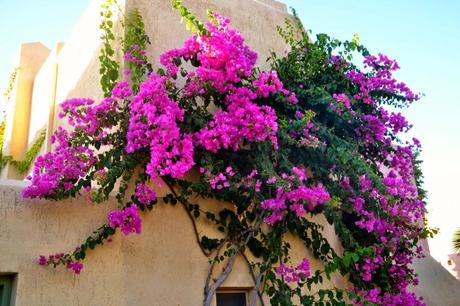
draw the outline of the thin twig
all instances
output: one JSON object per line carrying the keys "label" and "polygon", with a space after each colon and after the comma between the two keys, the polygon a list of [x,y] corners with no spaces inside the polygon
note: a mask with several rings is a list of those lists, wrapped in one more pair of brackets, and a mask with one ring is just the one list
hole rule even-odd
{"label": "thin twig", "polygon": [[257,297],[258,295],[262,305],[263,306],[264,306],[264,301],[262,295],[262,294],[259,289],[261,282],[262,279],[264,275],[264,272],[260,272],[255,283],[255,287],[254,290],[255,290],[252,295],[251,302],[250,306],[255,306],[257,301]]}
{"label": "thin twig", "polygon": [[212,301],[212,296],[213,298],[214,294],[220,286],[226,279],[232,270],[236,259],[236,256],[238,252],[234,252],[236,253],[231,257],[229,259],[223,271],[219,276],[218,278],[210,288],[205,297],[204,304],[204,306],[210,306]]}
{"label": "thin twig", "polygon": [[250,273],[255,285],[254,291],[252,295],[251,301],[251,306],[255,304],[257,300],[256,297],[256,292],[259,297],[262,306],[265,306],[262,293],[259,289],[260,284],[262,276],[263,276],[261,272],[257,278],[256,277],[254,271],[249,260],[244,252],[241,253],[247,264],[250,271]]}
{"label": "thin twig", "polygon": [[197,242],[200,247],[201,250],[206,257],[209,257],[212,253],[203,248],[200,237],[195,220],[195,219],[191,213],[188,208],[188,204],[181,200],[181,199],[178,195],[174,189],[172,185],[165,180],[163,180],[175,197],[181,204],[184,208],[192,223]]}
{"label": "thin twig", "polygon": [[256,277],[253,269],[252,268],[251,264],[245,253],[241,253],[250,271],[251,276],[254,282],[255,284],[256,282]]}
{"label": "thin twig", "polygon": [[215,265],[220,254],[220,251],[227,241],[228,240],[224,239],[221,244],[217,247],[216,252],[216,254],[210,265],[208,273],[205,284],[204,291],[204,295],[206,296],[208,292],[209,288],[209,283],[211,279],[214,268]]}

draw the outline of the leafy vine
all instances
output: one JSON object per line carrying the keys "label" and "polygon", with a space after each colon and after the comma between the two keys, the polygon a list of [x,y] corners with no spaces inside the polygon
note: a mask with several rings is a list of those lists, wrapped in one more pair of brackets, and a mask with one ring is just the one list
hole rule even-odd
{"label": "leafy vine", "polygon": [[8,83],[7,88],[4,93],[4,98],[5,96],[7,100],[9,100],[11,92],[13,89],[15,81],[17,77],[18,72],[20,69],[20,67],[15,67],[10,74]]}

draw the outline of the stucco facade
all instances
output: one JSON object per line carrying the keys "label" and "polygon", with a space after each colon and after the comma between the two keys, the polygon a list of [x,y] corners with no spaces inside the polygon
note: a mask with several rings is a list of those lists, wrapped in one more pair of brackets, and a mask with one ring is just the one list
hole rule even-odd
{"label": "stucco facade", "polygon": [[[142,213],[143,223],[142,234],[126,236],[115,234],[113,241],[88,253],[84,269],[79,277],[64,269],[43,268],[37,264],[38,255],[71,250],[75,247],[96,228],[106,222],[107,212],[115,207],[111,201],[97,206],[89,204],[84,198],[55,202],[22,199],[20,192],[27,183],[15,181],[2,181],[0,187],[0,272],[16,274],[15,305],[178,305],[189,306],[202,304],[204,283],[208,270],[208,259],[201,251],[197,243],[191,222],[185,210],[179,205],[173,206],[159,202],[152,212]],[[225,288],[249,289],[255,286],[243,257],[238,257],[232,272],[221,287]],[[293,261],[312,255],[298,242],[292,239]],[[213,228],[203,222],[197,224],[199,234],[212,235]],[[331,283],[325,283],[324,287],[336,286],[344,288],[347,284],[341,277],[335,276]],[[336,248],[340,248],[332,229],[328,228],[324,233]],[[312,269],[319,268],[321,263],[312,259]],[[202,204],[209,207],[218,203],[207,202]],[[325,220],[318,219],[320,224]]]}
{"label": "stucco facade", "polygon": [[[113,241],[88,253],[83,272],[79,277],[68,271],[41,267],[36,263],[39,255],[71,251],[95,229],[106,222],[107,212],[116,206],[113,201],[91,206],[84,197],[58,202],[22,199],[20,192],[27,183],[20,180],[0,180],[0,274],[12,275],[14,282],[12,305],[19,305],[198,305],[202,304],[204,282],[208,269],[208,258],[200,251],[191,221],[183,207],[164,204],[161,200],[151,212],[142,214],[143,224],[142,234],[126,236],[115,234]],[[20,72],[29,78],[17,78],[12,104],[5,147],[6,152],[20,159],[42,129],[46,129],[48,136],[60,123],[57,113],[61,102],[69,97],[103,97],[99,84],[98,59],[100,44],[98,28],[100,0],[93,2],[75,28],[68,41],[50,50],[42,45],[31,46],[41,57],[31,64],[24,65]],[[259,53],[259,66],[264,66],[270,48],[281,55],[287,47],[276,33],[276,26],[284,23],[285,18],[290,18],[285,5],[273,0],[183,0],[184,4],[201,18],[205,18],[207,9],[216,10],[231,18],[233,26],[242,32],[251,48]],[[140,10],[152,42],[146,53],[155,65],[160,55],[164,50],[180,46],[185,38],[189,35],[176,12],[172,10],[169,0],[128,0],[118,2],[125,12],[135,8]],[[421,275],[421,286],[414,290],[425,297],[429,305],[458,305],[460,300],[460,286],[452,276],[429,257],[427,261],[417,261],[415,268]],[[254,282],[242,257],[238,257],[232,273],[223,284],[222,288],[240,288],[251,292]],[[311,258],[312,269],[320,268],[321,263],[315,260],[299,241],[292,239],[293,261],[307,256]],[[338,253],[343,252],[331,226],[322,217],[315,217],[315,221],[325,226],[323,234]],[[321,286],[347,288],[349,284],[346,278],[335,274],[331,281]],[[204,221],[199,221],[196,228],[199,234],[219,235]],[[2,178],[21,179],[20,175],[9,166],[2,173]],[[201,205],[211,208],[226,204],[197,199]],[[41,150],[50,150],[49,141]],[[24,52],[19,59],[24,62],[27,58]],[[121,36],[121,28],[117,25],[116,34]]]}

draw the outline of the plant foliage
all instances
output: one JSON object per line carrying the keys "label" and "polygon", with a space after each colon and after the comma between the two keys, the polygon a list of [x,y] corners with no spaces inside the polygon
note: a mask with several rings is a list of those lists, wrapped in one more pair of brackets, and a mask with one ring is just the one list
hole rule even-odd
{"label": "plant foliage", "polygon": [[[103,243],[119,229],[126,235],[142,232],[142,214],[161,204],[180,205],[193,221],[205,219],[224,235],[209,238],[195,231],[202,252],[210,258],[210,273],[205,281],[203,305],[210,305],[213,295],[230,273],[237,256],[244,256],[254,278],[255,288],[251,301],[252,306],[265,294],[273,305],[343,305],[348,304],[421,305],[422,301],[407,290],[408,285],[418,283],[411,264],[414,257],[423,255],[418,241],[434,233],[423,225],[425,206],[419,178],[413,183],[414,175],[421,175],[414,160],[419,148],[419,141],[405,142],[399,137],[411,127],[401,113],[391,112],[385,107],[404,108],[420,98],[392,75],[399,67],[397,62],[381,54],[373,55],[355,39],[342,42],[320,33],[313,42],[300,23],[288,23],[278,31],[291,50],[282,56],[272,53],[269,59],[271,70],[264,71],[255,67],[257,54],[248,47],[240,33],[230,27],[230,21],[217,13],[209,12],[209,22],[205,25],[177,0],[172,3],[193,33],[181,48],[167,51],[160,58],[161,67],[153,72],[145,50],[149,42],[140,13],[134,10],[124,21],[125,35],[122,42],[127,80],[118,82],[120,64],[113,59],[111,14],[109,5],[103,6],[102,23],[101,84],[106,96],[100,103],[90,99],[75,98],[63,102],[61,117],[67,120],[72,129],[59,129],[54,136],[55,149],[37,160],[30,186],[24,190],[24,196],[57,200],[84,194],[95,204],[107,200],[114,187],[120,207],[109,213],[107,223],[101,226],[74,251],[40,258],[41,265],[65,265],[79,274],[88,251]],[[317,270],[310,269],[311,258],[292,258],[292,237],[300,241],[323,266]],[[334,272],[350,278],[353,288],[318,289],[318,285],[331,278]],[[335,250],[324,236],[324,225],[317,223],[322,217],[333,228],[345,251]],[[199,203],[206,199],[217,200],[221,207],[218,213]],[[169,187],[169,194],[159,199],[156,194],[158,183]],[[130,183],[135,185],[135,193],[126,195]],[[217,263],[225,265],[222,271],[213,271]],[[362,69],[354,63],[363,60]]]}

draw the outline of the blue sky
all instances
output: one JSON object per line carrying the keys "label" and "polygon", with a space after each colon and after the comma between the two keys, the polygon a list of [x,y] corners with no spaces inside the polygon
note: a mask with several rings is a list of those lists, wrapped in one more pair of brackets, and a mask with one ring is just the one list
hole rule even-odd
{"label": "blue sky", "polygon": [[[460,87],[460,57],[458,53],[460,49],[460,1],[454,0],[403,0],[370,1],[366,0],[284,0],[286,4],[296,9],[306,27],[317,33],[323,32],[340,39],[349,39],[357,32],[362,43],[375,53],[381,52],[397,59],[402,69],[397,75],[400,80],[405,81],[413,90],[426,94],[423,99],[404,112],[414,125],[412,133],[422,141],[424,149],[422,156],[424,160],[425,186],[429,193],[429,218],[430,224],[441,228],[441,234],[430,243],[432,254],[440,261],[450,250],[450,243],[452,232],[460,223],[460,201],[457,192],[457,183],[460,170],[460,121],[457,117],[460,113],[460,99],[456,89]],[[0,89],[2,93],[7,85],[12,60],[20,43],[27,42],[40,41],[51,48],[58,41],[65,41],[79,17],[90,2],[89,0],[74,0],[70,1],[54,0],[39,1],[35,0],[0,0]]]}
{"label": "blue sky", "polygon": [[79,17],[88,6],[90,2],[89,0],[73,0],[69,1],[57,0],[46,0],[42,1],[32,0],[0,0],[0,91],[2,95],[7,85],[13,61],[19,47],[22,42],[41,42],[50,48],[53,48],[57,41],[65,41]]}

